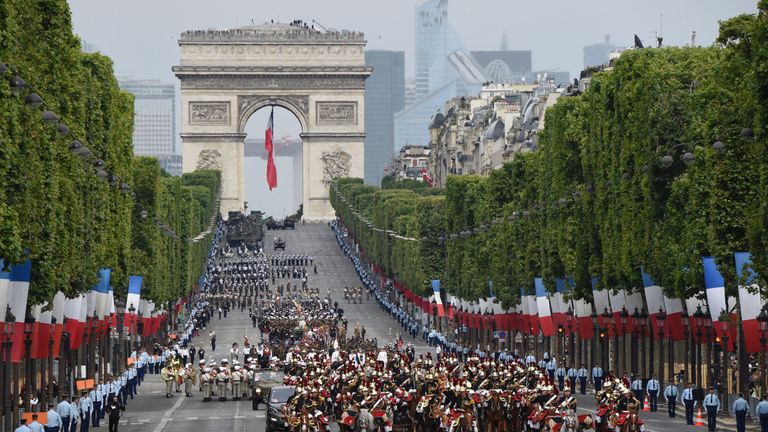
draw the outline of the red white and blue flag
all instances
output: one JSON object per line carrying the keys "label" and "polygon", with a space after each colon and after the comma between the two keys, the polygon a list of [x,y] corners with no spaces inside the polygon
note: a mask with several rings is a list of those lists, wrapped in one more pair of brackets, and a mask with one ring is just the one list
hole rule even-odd
{"label": "red white and blue flag", "polygon": [[551,312],[551,307],[547,290],[544,287],[542,278],[534,278],[536,294],[536,305],[541,331],[543,336],[551,336],[554,332],[554,324]]}
{"label": "red white and blue flag", "polygon": [[751,257],[749,252],[734,252],[737,276],[742,283],[739,284],[739,307],[741,315],[745,346],[747,353],[756,353],[762,351],[761,342],[761,333],[757,317],[760,312],[762,304],[759,287],[757,284],[757,278],[755,273],[751,267]]}
{"label": "red white and blue flag", "polygon": [[[142,276],[130,276],[129,279],[128,291],[126,303],[126,311],[125,315],[126,319],[126,326],[132,329],[132,325],[137,316],[141,303],[141,292],[143,279]],[[133,313],[129,312],[132,305]]]}
{"label": "red white and blue flag", "polygon": [[273,128],[274,124],[273,122],[274,110],[271,111],[265,135],[265,149],[268,155],[267,162],[267,168],[266,175],[267,181],[270,191],[277,187],[277,179],[276,168],[273,156]]}
{"label": "red white and blue flag", "polygon": [[[10,264],[10,272],[0,272],[0,305],[0,322],[6,322],[6,310],[9,306],[14,318],[13,324],[9,323],[5,325],[13,325],[13,330],[10,340],[12,342],[11,355],[11,363],[19,363],[23,355],[24,347],[24,327],[31,272],[31,260],[26,260],[23,264]],[[4,265],[4,261],[0,260],[0,265]]]}
{"label": "red white and blue flag", "polygon": [[441,297],[440,288],[440,280],[434,279],[436,280],[431,280],[431,284],[433,292],[433,299],[437,306],[438,314],[439,317],[445,317],[445,312],[443,304]]}

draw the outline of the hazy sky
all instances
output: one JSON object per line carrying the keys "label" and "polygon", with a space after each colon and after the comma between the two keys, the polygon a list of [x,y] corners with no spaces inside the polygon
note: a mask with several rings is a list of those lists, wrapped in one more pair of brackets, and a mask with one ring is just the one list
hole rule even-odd
{"label": "hazy sky", "polygon": [[[277,1],[257,0],[70,0],[76,33],[114,59],[117,74],[135,78],[174,81],[170,67],[178,63],[179,50],[176,38],[186,29],[229,28],[254,22],[261,23],[273,19],[287,22],[294,19],[317,20],[326,27],[363,31],[367,36],[369,48],[407,51],[406,76],[413,76],[414,24],[414,7],[423,0],[281,0]],[[498,49],[502,34],[507,33],[510,49],[532,49],[534,69],[561,69],[576,74],[582,67],[582,46],[602,41],[609,34],[617,45],[631,45],[634,32],[650,45],[659,26],[662,13],[665,43],[680,45],[690,43],[691,31],[696,30],[699,44],[711,44],[717,34],[718,21],[745,12],[755,12],[757,0],[552,0],[546,2],[509,0],[449,0],[449,20],[469,50]]]}
{"label": "hazy sky", "polygon": [[[217,0],[70,0],[75,32],[114,60],[116,74],[122,78],[155,79],[179,85],[170,68],[179,62],[178,35],[189,29],[228,28],[273,20],[285,22],[300,18],[311,23],[314,18],[325,27],[361,31],[367,35],[369,49],[403,50],[406,54],[406,77],[413,77],[414,27],[414,10],[423,0]],[[652,45],[663,21],[664,42],[668,45],[685,45],[690,43],[691,31],[697,31],[697,44],[710,45],[717,36],[718,21],[746,12],[755,13],[757,0],[550,0],[545,2],[509,0],[449,0],[449,20],[468,50],[498,50],[503,34],[507,35],[509,49],[533,50],[533,70],[565,70],[575,77],[582,67],[583,46],[602,41],[607,34],[615,45],[630,46],[636,33],[647,45]],[[252,209],[259,208],[277,216],[293,212],[298,204],[292,200],[292,167],[288,159],[278,158],[279,189],[270,193],[264,186],[265,160],[249,158],[246,164],[246,194]],[[288,112],[276,112],[276,136],[300,133],[299,123]],[[260,110],[251,117],[245,131],[250,135],[262,136],[267,120],[267,110]]]}

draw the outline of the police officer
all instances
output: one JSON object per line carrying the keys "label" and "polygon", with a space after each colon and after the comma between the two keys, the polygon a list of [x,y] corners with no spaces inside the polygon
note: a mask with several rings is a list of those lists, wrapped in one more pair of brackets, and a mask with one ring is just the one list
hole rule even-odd
{"label": "police officer", "polygon": [[592,378],[595,389],[596,392],[600,390],[602,385],[603,375],[603,370],[599,365],[595,365],[592,370]]}
{"label": "police officer", "polygon": [[580,382],[580,392],[582,395],[586,394],[587,380],[588,372],[585,366],[585,365],[582,364],[581,368],[577,371],[577,376]]}
{"label": "police officer", "polygon": [[646,389],[647,393],[649,397],[650,407],[651,412],[657,412],[657,405],[660,386],[655,374],[653,374],[651,379],[648,381]]}
{"label": "police officer", "polygon": [[80,432],[88,432],[91,420],[91,413],[93,409],[93,404],[92,400],[89,396],[88,393],[84,393],[79,402],[79,408],[81,421],[80,424]]}
{"label": "police officer", "polygon": [[737,432],[745,432],[745,424],[746,416],[748,412],[749,408],[748,402],[743,398],[743,394],[739,393],[737,398],[734,402],[732,407],[732,411],[735,415],[736,419],[736,424]]}
{"label": "police officer", "polygon": [[635,397],[639,403],[639,409],[642,410],[644,406],[644,397],[643,395],[644,391],[643,385],[643,381],[640,377],[640,375],[636,375],[634,379],[631,384],[631,389]]}
{"label": "police officer", "polygon": [[720,402],[718,397],[714,391],[714,387],[709,387],[709,394],[706,395],[703,402],[704,408],[706,409],[708,418],[708,432],[715,432],[716,426],[717,413],[720,407]]}
{"label": "police officer", "polygon": [[[557,362],[554,357],[553,358],[549,360],[546,364],[546,369],[550,380],[554,380],[555,378],[555,374],[557,367]],[[562,385],[561,383],[561,387],[562,389]]]}
{"label": "police officer", "polygon": [[760,421],[761,428],[761,432],[768,432],[768,393],[763,395],[763,400],[759,402],[755,410],[755,414],[756,414]]}
{"label": "police officer", "polygon": [[686,422],[689,425],[693,425],[694,423],[693,419],[694,409],[696,402],[694,399],[693,390],[693,384],[689,382],[686,388],[682,394],[682,400],[684,404],[685,408]]}
{"label": "police officer", "polygon": [[676,415],[676,407],[678,392],[677,388],[672,379],[670,379],[668,384],[665,388],[664,393],[664,397],[667,403],[668,409],[668,413],[670,418],[674,418]]}
{"label": "police officer", "polygon": [[565,387],[565,383],[566,369],[562,365],[556,369],[554,374],[558,380],[559,388],[562,391]]}
{"label": "police officer", "polygon": [[569,367],[567,370],[567,375],[569,382],[569,386],[575,394],[576,388],[576,383],[578,371],[575,367]]}

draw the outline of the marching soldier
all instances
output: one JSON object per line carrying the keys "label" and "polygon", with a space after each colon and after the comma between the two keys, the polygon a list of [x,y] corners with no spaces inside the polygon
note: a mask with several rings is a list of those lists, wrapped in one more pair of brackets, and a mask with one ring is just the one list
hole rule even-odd
{"label": "marching soldier", "polygon": [[185,393],[187,397],[192,397],[192,386],[196,384],[197,378],[197,371],[193,368],[191,363],[188,363],[184,371],[184,383]]}
{"label": "marching soldier", "polygon": [[209,368],[205,367],[201,376],[201,384],[203,395],[203,402],[211,401],[212,388],[213,382],[215,379],[215,372]]}
{"label": "marching soldier", "polygon": [[166,398],[170,398],[173,397],[172,392],[173,388],[173,384],[175,380],[175,372],[170,363],[161,369],[161,379],[165,382],[166,390]]}
{"label": "marching soldier", "polygon": [[239,365],[235,365],[232,374],[231,372],[232,393],[232,397],[233,401],[237,401],[241,400],[242,390],[241,388],[243,379],[243,375],[241,369]]}
{"label": "marching soldier", "polygon": [[220,368],[218,373],[216,377],[216,381],[219,399],[219,401],[227,401],[227,387],[230,381],[230,373],[227,359],[222,359]]}

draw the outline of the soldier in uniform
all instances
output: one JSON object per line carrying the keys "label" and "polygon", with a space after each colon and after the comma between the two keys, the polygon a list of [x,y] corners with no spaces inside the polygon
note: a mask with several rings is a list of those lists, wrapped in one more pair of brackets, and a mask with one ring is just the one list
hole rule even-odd
{"label": "soldier in uniform", "polygon": [[215,374],[210,368],[204,367],[201,374],[201,386],[203,394],[203,402],[211,401],[211,393],[213,380],[215,379]]}
{"label": "soldier in uniform", "polygon": [[216,379],[217,386],[218,390],[219,401],[227,401],[227,387],[230,381],[230,373],[227,359],[222,359]]}
{"label": "soldier in uniform", "polygon": [[166,394],[166,398],[170,398],[174,396],[172,394],[173,388],[173,384],[175,380],[175,371],[170,362],[165,365],[161,371],[161,379],[165,382]]}
{"label": "soldier in uniform", "polygon": [[232,397],[233,401],[237,401],[241,400],[242,392],[242,387],[243,376],[240,365],[235,364],[234,369],[231,374]]}
{"label": "soldier in uniform", "polygon": [[188,363],[184,371],[184,381],[185,393],[187,397],[192,397],[192,386],[196,384],[197,378],[197,371],[193,368],[191,363]]}

